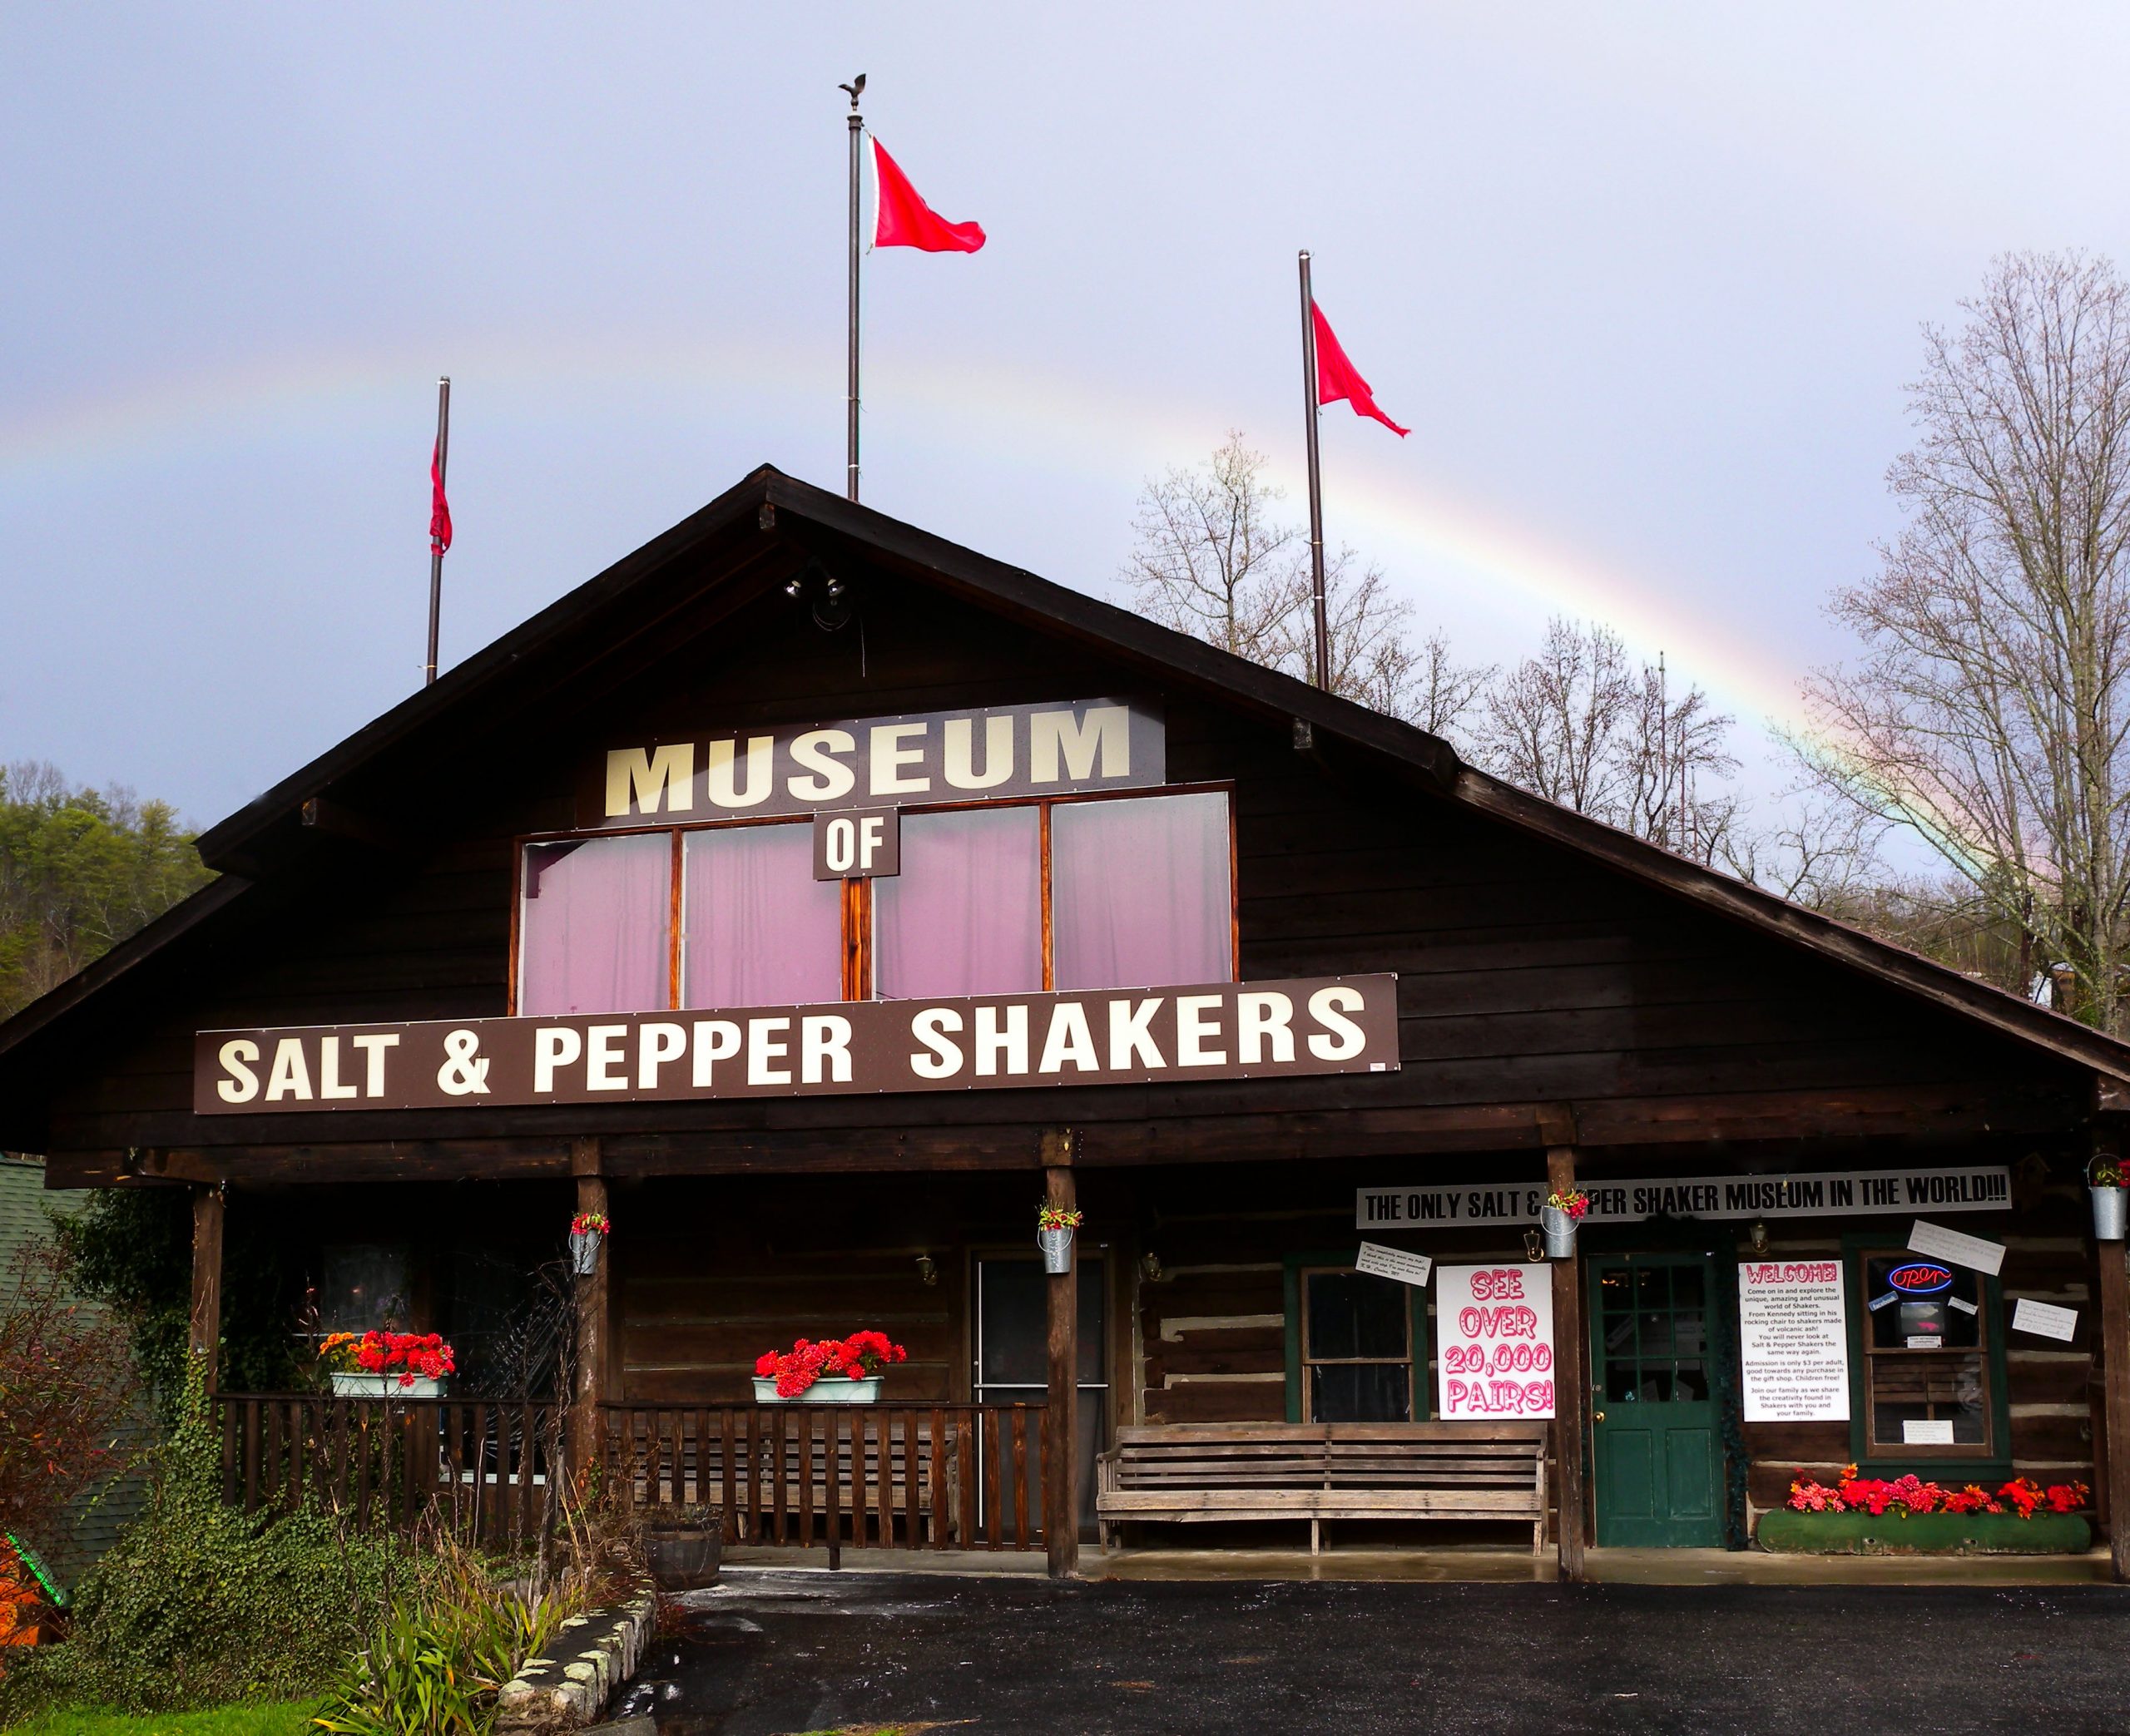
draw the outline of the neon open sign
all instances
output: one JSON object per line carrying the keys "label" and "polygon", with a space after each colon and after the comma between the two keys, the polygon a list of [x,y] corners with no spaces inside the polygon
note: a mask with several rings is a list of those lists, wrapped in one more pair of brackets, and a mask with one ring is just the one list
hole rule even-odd
{"label": "neon open sign", "polygon": [[1929,1295],[1948,1290],[1952,1287],[1953,1275],[1946,1267],[1931,1263],[1913,1263],[1895,1268],[1886,1274],[1886,1281],[1895,1291],[1909,1295]]}

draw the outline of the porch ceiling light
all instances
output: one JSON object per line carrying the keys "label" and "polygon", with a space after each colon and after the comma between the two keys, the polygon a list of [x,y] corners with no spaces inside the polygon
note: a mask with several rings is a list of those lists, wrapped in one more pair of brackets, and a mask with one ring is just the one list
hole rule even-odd
{"label": "porch ceiling light", "polygon": [[921,1253],[916,1258],[915,1261],[921,1283],[929,1287],[935,1285],[938,1279],[938,1269],[935,1263],[929,1253]]}
{"label": "porch ceiling light", "polygon": [[1748,1234],[1748,1244],[1750,1251],[1757,1255],[1766,1255],[1769,1248],[1769,1234],[1764,1221],[1756,1220],[1751,1225]]}

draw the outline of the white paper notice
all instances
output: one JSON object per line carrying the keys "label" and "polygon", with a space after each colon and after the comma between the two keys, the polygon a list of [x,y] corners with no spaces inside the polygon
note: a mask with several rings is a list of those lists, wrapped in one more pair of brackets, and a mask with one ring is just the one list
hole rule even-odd
{"label": "white paper notice", "polygon": [[2013,1329],[2068,1343],[2074,1338],[2078,1315],[2076,1310],[2023,1298],[2016,1302],[2012,1323]]}
{"label": "white paper notice", "polygon": [[1937,1420],[1908,1419],[1903,1422],[1903,1442],[1907,1445],[1954,1445],[1954,1422],[1950,1419]]}
{"label": "white paper notice", "polygon": [[1413,1286],[1424,1288],[1428,1283],[1434,1264],[1430,1256],[1365,1242],[1361,1243],[1355,1268],[1359,1272],[1389,1278]]}
{"label": "white paper notice", "polygon": [[1830,1261],[1748,1261],[1738,1267],[1743,1419],[1747,1422],[1846,1420],[1851,1414],[1841,1262]]}
{"label": "white paper notice", "polygon": [[1995,1276],[2000,1272],[2004,1253],[2003,1244],[1951,1229],[1918,1219],[1913,1224],[1908,1244],[1909,1249]]}
{"label": "white paper notice", "polygon": [[1528,1419],[1551,1417],[1554,1414],[1553,1327],[1551,1270],[1542,1264],[1488,1266],[1442,1266],[1437,1293],[1436,1326],[1439,1340],[1439,1415],[1444,1419]]}

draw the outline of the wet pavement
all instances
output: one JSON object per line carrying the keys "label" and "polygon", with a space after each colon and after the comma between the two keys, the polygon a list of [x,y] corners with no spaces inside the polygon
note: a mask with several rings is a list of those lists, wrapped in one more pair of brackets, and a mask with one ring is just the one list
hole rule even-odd
{"label": "wet pavement", "polygon": [[792,1736],[800,1732],[1132,1733],[1623,1732],[1771,1733],[2018,1731],[2037,1736],[2130,1732],[2130,1589],[2060,1587],[1104,1582],[749,1571],[686,1599],[676,1631],[654,1645],[642,1677],[613,1714],[651,1713],[661,1736]]}

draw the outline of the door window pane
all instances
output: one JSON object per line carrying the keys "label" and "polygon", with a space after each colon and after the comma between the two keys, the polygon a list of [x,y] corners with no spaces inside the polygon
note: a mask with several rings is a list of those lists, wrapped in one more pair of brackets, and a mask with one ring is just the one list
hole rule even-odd
{"label": "door window pane", "polygon": [[1208,794],[1058,804],[1052,809],[1053,985],[1059,990],[1225,982],[1232,977],[1233,940],[1227,804],[1224,794]]}
{"label": "door window pane", "polygon": [[666,1009],[670,1004],[671,835],[651,833],[528,845],[524,851],[519,942],[519,1015],[533,1016]]}
{"label": "door window pane", "polygon": [[682,971],[683,1005],[689,1007],[775,1006],[835,1001],[842,999],[842,884],[813,878],[812,825],[734,826],[689,833],[684,843]]}
{"label": "door window pane", "polygon": [[1042,989],[1040,814],[1034,807],[912,815],[901,822],[899,875],[873,881],[875,992],[884,998],[906,998],[1025,992]]}

